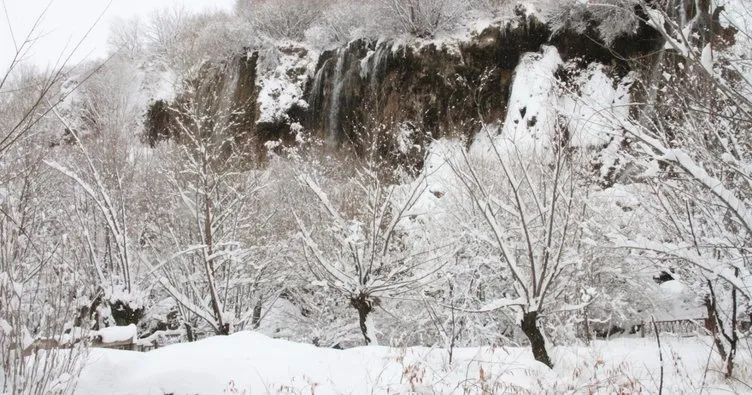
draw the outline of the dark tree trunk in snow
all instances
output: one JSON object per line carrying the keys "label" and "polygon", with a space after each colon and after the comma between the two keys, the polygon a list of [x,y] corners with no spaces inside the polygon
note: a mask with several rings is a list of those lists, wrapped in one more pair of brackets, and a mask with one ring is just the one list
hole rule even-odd
{"label": "dark tree trunk in snow", "polygon": [[[723,343],[720,337],[719,324],[718,326],[719,321],[717,311],[715,299],[709,295],[705,297],[704,302],[708,316],[706,327],[710,331],[719,354],[723,360],[726,360],[727,354]],[[708,285],[712,288],[708,280]]]}
{"label": "dark tree trunk in snow", "polygon": [[251,323],[254,330],[259,328],[262,314],[262,307],[261,302],[258,302],[254,307]]}
{"label": "dark tree trunk in snow", "polygon": [[367,346],[372,342],[371,338],[372,334],[369,334],[366,322],[367,320],[367,316],[370,312],[370,308],[359,308],[358,311],[360,328],[364,337],[365,343]]}
{"label": "dark tree trunk in snow", "polygon": [[545,340],[540,330],[537,325],[537,320],[538,312],[536,311],[524,313],[521,323],[521,329],[530,341],[533,354],[535,359],[552,369],[553,365],[547,352],[545,344]]}
{"label": "dark tree trunk in snow", "polygon": [[184,326],[186,330],[186,335],[188,342],[193,342],[196,340],[194,334],[194,332],[192,326],[188,323],[184,323]]}
{"label": "dark tree trunk in snow", "polygon": [[359,321],[359,325],[365,341],[365,345],[370,345],[373,341],[372,337],[376,335],[368,333],[367,317],[371,312],[373,308],[374,304],[368,299],[367,295],[361,294],[351,299],[351,305],[358,311]]}

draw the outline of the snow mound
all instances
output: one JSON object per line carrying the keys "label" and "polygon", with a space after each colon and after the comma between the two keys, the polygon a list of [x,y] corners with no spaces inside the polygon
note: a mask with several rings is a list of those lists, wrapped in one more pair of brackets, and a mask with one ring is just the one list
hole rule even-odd
{"label": "snow mound", "polygon": [[660,287],[663,292],[667,294],[671,294],[680,295],[684,293],[688,290],[687,286],[680,282],[675,280],[671,280],[661,284]]}
{"label": "snow mound", "polygon": [[571,146],[584,148],[605,146],[613,136],[619,132],[621,125],[629,118],[630,102],[630,96],[629,91],[634,81],[634,75],[630,74],[616,84],[613,78],[607,75],[604,65],[597,63],[592,63],[574,82],[579,88],[580,94],[570,94],[565,97],[562,112],[570,118],[568,128],[571,135]]}
{"label": "snow mound", "polygon": [[[653,339],[627,338],[595,343],[590,347],[561,347],[551,350],[555,367],[553,371],[533,360],[529,348],[506,348],[490,347],[455,349],[450,364],[448,350],[420,347],[399,349],[383,347],[364,347],[346,350],[337,350],[273,339],[257,333],[243,332],[229,336],[208,338],[199,342],[174,345],[146,353],[98,349],[91,351],[77,389],[77,394],[224,394],[228,393],[247,394],[344,394],[428,393],[447,394],[480,393],[575,393],[587,388],[589,393],[656,393],[658,384],[655,379],[660,365]],[[668,393],[697,393],[704,380],[706,385],[719,391],[728,390],[730,384],[722,380],[722,374],[711,371],[703,375],[712,341],[708,338],[666,338],[664,356],[669,367],[663,389]],[[749,354],[744,350],[739,356],[739,370],[748,369]]]}
{"label": "snow mound", "polygon": [[515,75],[508,106],[507,115],[500,135],[494,143],[511,157],[518,151],[522,153],[531,153],[543,151],[553,143],[553,133],[556,121],[558,102],[555,73],[562,64],[562,60],[556,48],[551,46],[542,46],[542,53],[528,53],[523,56],[515,71]]}
{"label": "snow mound", "polygon": [[[493,144],[503,157],[513,157],[517,155],[542,155],[561,143],[562,136],[569,135],[569,147],[585,149],[599,149],[608,146],[614,137],[622,134],[622,126],[629,117],[630,90],[636,76],[631,73],[621,77],[615,77],[610,67],[599,63],[591,63],[583,72],[575,72],[581,67],[576,61],[564,62],[554,46],[542,46],[540,52],[532,52],[524,54],[515,70],[506,116],[502,125],[487,125],[470,148],[474,155],[487,155]],[[557,76],[562,71],[574,74],[571,82],[566,82]],[[604,163],[614,163],[615,157],[603,158]],[[607,156],[614,156],[614,152],[603,152]]]}

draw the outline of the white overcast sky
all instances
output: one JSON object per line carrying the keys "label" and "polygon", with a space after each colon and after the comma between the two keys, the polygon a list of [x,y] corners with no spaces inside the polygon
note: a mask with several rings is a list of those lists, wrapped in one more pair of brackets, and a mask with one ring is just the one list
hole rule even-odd
{"label": "white overcast sky", "polygon": [[6,71],[15,51],[9,27],[9,21],[17,41],[22,41],[31,28],[34,22],[51,1],[51,5],[41,24],[41,31],[43,35],[34,46],[28,60],[41,67],[54,64],[63,50],[69,53],[74,45],[83,37],[86,32],[97,20],[103,14],[101,21],[94,28],[82,47],[75,55],[75,60],[79,61],[86,58],[103,56],[107,50],[106,41],[110,22],[119,17],[126,18],[136,15],[147,15],[154,9],[183,5],[191,9],[230,9],[234,0],[115,0],[107,7],[109,0],[0,0],[0,26],[0,75]]}

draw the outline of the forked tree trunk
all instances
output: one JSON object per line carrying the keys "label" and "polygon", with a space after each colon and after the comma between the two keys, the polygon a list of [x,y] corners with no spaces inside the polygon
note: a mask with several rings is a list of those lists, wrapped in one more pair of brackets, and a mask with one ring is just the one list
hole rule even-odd
{"label": "forked tree trunk", "polygon": [[359,325],[365,341],[365,345],[370,345],[373,341],[374,334],[369,333],[368,328],[367,322],[368,316],[371,312],[373,308],[373,303],[369,301],[366,295],[361,294],[351,299],[351,305],[357,310],[359,318]]}
{"label": "forked tree trunk", "polygon": [[521,328],[524,333],[530,341],[534,359],[544,364],[550,368],[554,367],[547,352],[543,335],[537,325],[538,312],[536,311],[524,313],[521,323]]}

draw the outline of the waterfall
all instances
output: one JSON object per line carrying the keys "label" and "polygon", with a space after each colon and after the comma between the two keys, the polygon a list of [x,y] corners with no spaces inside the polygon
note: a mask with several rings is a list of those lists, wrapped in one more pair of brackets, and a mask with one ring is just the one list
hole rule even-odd
{"label": "waterfall", "polygon": [[392,42],[382,42],[377,45],[376,50],[369,62],[369,69],[370,86],[371,90],[374,95],[377,93],[379,84],[383,74],[386,70],[387,62],[391,52]]}
{"label": "waterfall", "polygon": [[214,129],[209,136],[211,140],[215,143],[225,144],[228,138],[225,134],[231,126],[234,120],[233,114],[235,114],[238,109],[239,104],[234,102],[234,94],[239,84],[240,78],[240,68],[236,61],[228,64],[224,64],[210,73],[207,78],[202,84],[203,95],[206,95],[206,101],[200,105],[200,112],[209,111],[209,116],[213,118],[212,123]]}
{"label": "waterfall", "polygon": [[325,71],[331,59],[327,59],[321,66],[316,73],[314,77],[312,88],[309,94],[310,98],[308,101],[310,110],[313,114],[317,114],[323,110],[322,104],[323,104],[324,87]]}
{"label": "waterfall", "polygon": [[368,80],[371,92],[375,94],[377,93],[378,85],[383,74],[386,70],[387,61],[391,52],[392,42],[378,42],[374,50],[369,52],[368,56],[361,61],[360,65],[361,69],[360,76],[362,80]]}
{"label": "waterfall", "polygon": [[336,141],[339,131],[340,108],[342,100],[342,94],[344,89],[346,73],[346,60],[349,47],[345,47],[338,50],[338,57],[334,73],[333,88],[331,94],[331,102],[329,110],[329,118],[328,127],[326,131],[328,141]]}

